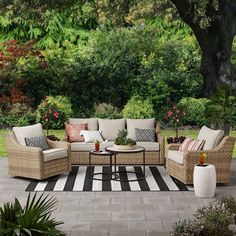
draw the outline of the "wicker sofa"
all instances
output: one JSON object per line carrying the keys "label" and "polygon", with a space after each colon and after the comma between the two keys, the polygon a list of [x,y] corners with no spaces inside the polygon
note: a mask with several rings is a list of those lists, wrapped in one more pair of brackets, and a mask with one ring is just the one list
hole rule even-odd
{"label": "wicker sofa", "polygon": [[233,150],[235,142],[235,137],[225,136],[223,138],[210,149],[210,147],[205,148],[205,150],[195,151],[187,151],[182,154],[179,150],[180,144],[170,144],[168,148],[168,153],[166,161],[166,166],[168,174],[186,184],[193,184],[193,175],[194,167],[199,161],[199,154],[205,153],[207,156],[206,162],[215,165],[217,178],[217,183],[229,183],[230,177],[230,166],[232,158]]}
{"label": "wicker sofa", "polygon": [[[103,119],[92,118],[84,119],[76,118],[72,118],[67,122],[70,124],[75,124],[88,123],[88,130],[99,130],[106,141],[101,143],[101,148],[103,149],[106,147],[114,144],[114,140],[117,134],[118,130],[122,129],[127,128],[129,136],[129,131],[134,133],[134,128],[156,128],[156,142],[137,142],[137,145],[143,146],[145,148],[146,164],[165,164],[165,139],[160,133],[159,123],[155,121],[155,119],[115,119],[117,120]],[[70,144],[71,146],[71,164],[89,164],[89,151],[94,149],[94,143],[75,142]],[[142,153],[136,154],[119,154],[117,157],[117,164],[142,164]],[[97,158],[93,156],[92,159],[92,164],[109,164],[109,159],[105,157],[101,157]]]}
{"label": "wicker sofa", "polygon": [[27,137],[31,137],[43,135],[41,124],[37,124],[32,126],[20,127],[15,127],[19,129],[23,129],[22,136],[20,139],[16,136],[14,132],[6,135],[5,138],[7,150],[9,166],[8,172],[10,176],[17,176],[35,179],[39,180],[44,179],[60,174],[66,173],[71,171],[70,154],[70,145],[66,142],[56,142],[48,140],[47,141],[50,149],[45,151],[40,148],[36,147],[31,147],[27,146],[22,142],[24,141],[23,136]]}

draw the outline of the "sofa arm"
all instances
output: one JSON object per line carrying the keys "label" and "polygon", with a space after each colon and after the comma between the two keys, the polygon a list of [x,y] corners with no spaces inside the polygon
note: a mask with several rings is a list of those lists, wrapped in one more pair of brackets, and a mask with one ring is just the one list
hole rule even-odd
{"label": "sofa arm", "polygon": [[51,149],[56,148],[60,148],[69,149],[70,144],[68,142],[60,141],[53,141],[48,139],[47,141],[50,148]]}
{"label": "sofa arm", "polygon": [[169,144],[168,146],[168,150],[177,150],[175,151],[179,150],[179,148],[181,144],[177,144],[173,143],[174,144]]}

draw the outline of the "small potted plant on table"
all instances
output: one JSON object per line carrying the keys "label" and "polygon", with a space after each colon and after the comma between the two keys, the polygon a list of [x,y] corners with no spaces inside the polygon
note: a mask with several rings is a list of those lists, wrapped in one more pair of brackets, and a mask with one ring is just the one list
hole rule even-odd
{"label": "small potted plant on table", "polygon": [[117,136],[115,140],[114,147],[115,149],[120,150],[129,150],[135,148],[136,144],[136,142],[130,138],[127,138],[127,130],[124,129],[124,130],[119,131]]}

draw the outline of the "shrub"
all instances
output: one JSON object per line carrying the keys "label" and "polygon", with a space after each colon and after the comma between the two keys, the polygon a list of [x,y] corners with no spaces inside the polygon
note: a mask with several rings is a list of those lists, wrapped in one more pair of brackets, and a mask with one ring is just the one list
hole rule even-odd
{"label": "shrub", "polygon": [[40,104],[36,112],[37,116],[37,122],[41,122],[43,126],[48,129],[60,129],[64,127],[64,122],[72,115],[72,111],[71,104],[68,98],[61,96],[51,97],[53,96],[47,96]]}
{"label": "shrub", "polygon": [[102,103],[99,104],[94,106],[95,111],[94,116],[100,118],[104,118],[115,119],[120,118],[123,116],[119,113],[118,108],[115,107],[110,104]]}
{"label": "shrub", "polygon": [[207,100],[205,99],[198,99],[190,97],[186,98],[181,99],[179,103],[177,104],[181,107],[186,111],[186,115],[183,120],[183,124],[187,125],[196,125],[201,126],[206,124],[207,122],[206,113],[206,109],[205,105],[207,102]]}
{"label": "shrub", "polygon": [[0,114],[0,127],[3,128],[7,128],[17,126],[25,126],[34,124],[36,120],[36,114],[32,112],[27,112],[27,113],[19,115],[20,114],[15,115],[7,114]]}
{"label": "shrub", "polygon": [[53,197],[48,197],[50,196],[43,197],[43,193],[37,200],[35,193],[32,199],[29,193],[28,197],[27,202],[24,208],[16,198],[14,203],[5,203],[0,209],[0,235],[12,236],[35,235],[35,236],[44,235],[52,235],[59,236],[66,235],[56,227],[64,223],[55,220],[51,215],[56,206],[57,200]]}
{"label": "shrub", "polygon": [[222,236],[220,235],[230,236],[234,233],[230,230],[229,225],[235,223],[236,205],[235,199],[232,197],[227,198],[223,198],[217,199],[211,202],[206,206],[202,207],[195,212],[193,220],[180,220],[173,226],[174,232],[170,235],[182,236],[193,235],[206,236],[204,235],[213,236]]}
{"label": "shrub", "polygon": [[123,112],[122,110],[123,116],[123,117],[128,118],[138,119],[151,118],[154,116],[154,111],[152,103],[147,99],[146,100],[142,100],[141,97],[137,96],[133,96],[127,103],[124,107]]}

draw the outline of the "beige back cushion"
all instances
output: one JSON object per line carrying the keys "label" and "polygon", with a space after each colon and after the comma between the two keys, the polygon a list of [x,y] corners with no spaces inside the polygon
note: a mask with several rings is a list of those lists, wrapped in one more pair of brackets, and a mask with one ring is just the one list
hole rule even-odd
{"label": "beige back cushion", "polygon": [[99,127],[99,131],[100,131],[102,136],[105,140],[109,140],[113,141],[116,138],[119,131],[125,129],[125,119],[98,119]]}
{"label": "beige back cushion", "polygon": [[21,145],[26,146],[25,139],[26,138],[36,137],[40,136],[44,136],[44,132],[43,131],[42,126],[39,122],[39,124],[27,126],[21,127],[13,127],[13,131],[16,137],[16,138]]}
{"label": "beige back cushion", "polygon": [[218,146],[222,139],[224,135],[224,131],[220,130],[213,130],[205,126],[203,126],[199,132],[197,139],[205,140],[205,143],[203,147],[203,150],[210,150]]}
{"label": "beige back cushion", "polygon": [[91,131],[97,131],[98,129],[98,122],[97,118],[69,118],[69,123],[72,124],[82,124],[87,123],[88,125],[88,130]]}
{"label": "beige back cushion", "polygon": [[136,140],[135,132],[135,128],[144,129],[148,129],[155,128],[155,118],[145,119],[129,119],[127,118],[126,120],[127,124],[128,138],[130,138],[134,140]]}

